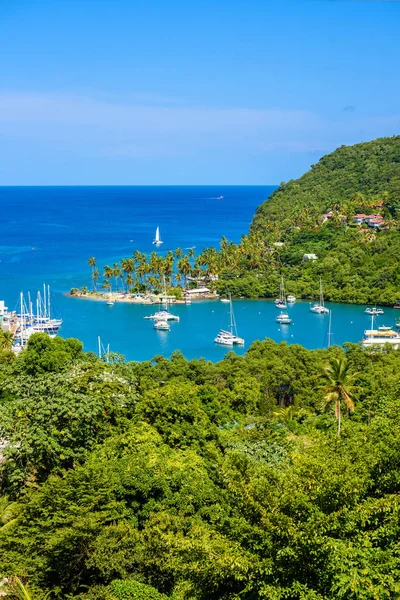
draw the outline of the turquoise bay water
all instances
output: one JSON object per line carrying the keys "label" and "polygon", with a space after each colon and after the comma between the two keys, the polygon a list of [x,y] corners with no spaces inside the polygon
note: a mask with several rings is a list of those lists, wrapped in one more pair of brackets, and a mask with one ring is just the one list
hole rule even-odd
{"label": "turquoise bay water", "polygon": [[[0,207],[2,218],[0,245],[0,298],[5,300],[10,310],[16,309],[20,290],[35,293],[45,282],[51,285],[53,309],[64,321],[60,335],[77,337],[83,341],[87,350],[97,350],[97,336],[101,336],[103,344],[133,360],[147,360],[158,354],[169,356],[173,350],[180,349],[188,358],[203,357],[212,360],[220,360],[228,349],[214,345],[213,339],[223,324],[227,306],[218,301],[193,302],[190,306],[177,306],[172,310],[181,317],[180,323],[171,324],[171,332],[155,332],[151,322],[142,318],[158,309],[153,307],[118,303],[111,307],[101,302],[68,298],[63,294],[74,286],[90,285],[90,274],[87,260],[92,254],[96,257],[100,268],[132,254],[135,249],[150,253],[156,227],[160,226],[163,245],[159,251],[162,255],[170,249],[196,246],[196,250],[218,243],[222,235],[236,242],[246,233],[256,208],[274,190],[273,186],[140,186],[134,187],[48,187],[0,188]],[[278,312],[272,301],[236,300],[234,304],[239,333],[247,341],[244,349],[234,349],[241,355],[253,340],[269,337],[275,340],[301,344],[309,348],[326,347],[328,318],[310,313],[308,302],[298,302],[290,310],[294,325],[281,327],[274,321]],[[369,322],[362,306],[332,305],[333,313],[332,330],[334,343],[341,344],[346,341],[358,342]],[[378,320],[378,324],[394,324],[397,310],[385,309],[385,315]]]}

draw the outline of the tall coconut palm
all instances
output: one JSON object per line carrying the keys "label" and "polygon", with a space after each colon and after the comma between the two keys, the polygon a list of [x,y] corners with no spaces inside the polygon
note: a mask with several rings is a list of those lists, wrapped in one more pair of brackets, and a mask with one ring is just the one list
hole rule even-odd
{"label": "tall coconut palm", "polygon": [[91,268],[92,273],[91,278],[92,276],[93,286],[93,291],[96,291],[96,287],[94,278],[94,274],[96,266],[96,258],[93,256],[88,259],[88,263]]}
{"label": "tall coconut palm", "polygon": [[324,398],[327,404],[334,403],[335,409],[335,414],[338,424],[337,434],[340,438],[341,430],[341,415],[342,405],[344,405],[347,412],[354,411],[355,407],[354,400],[358,386],[353,385],[359,374],[355,373],[351,374],[349,365],[345,357],[331,359],[330,363],[325,368],[322,378],[323,383],[322,388],[325,393]]}
{"label": "tall coconut palm", "polygon": [[105,291],[110,290],[110,294],[112,291],[112,287],[108,279],[105,279],[103,282],[102,286]]}
{"label": "tall coconut palm", "polygon": [[109,279],[113,276],[113,269],[109,266],[108,265],[104,267],[103,272],[103,276]]}
{"label": "tall coconut palm", "polygon": [[184,282],[184,287],[186,290],[187,286],[187,279],[191,272],[192,268],[192,266],[189,258],[187,254],[179,260],[177,265],[179,273],[183,276]]}
{"label": "tall coconut palm", "polygon": [[134,277],[129,273],[128,274],[126,277],[125,281],[127,288],[128,293],[134,284],[135,282],[135,281]]}
{"label": "tall coconut palm", "polygon": [[122,276],[122,272],[118,263],[114,263],[113,266],[113,274],[115,281],[116,289],[118,292],[119,288],[120,279]]}
{"label": "tall coconut palm", "polygon": [[92,275],[94,292],[97,292],[97,281],[99,277],[99,271],[96,267],[93,271]]}
{"label": "tall coconut palm", "polygon": [[166,279],[167,285],[171,286],[172,284],[172,277],[174,269],[174,265],[175,259],[174,254],[172,251],[168,251],[163,263],[163,269]]}
{"label": "tall coconut palm", "polygon": [[[121,259],[121,268],[125,275],[125,282],[128,286],[127,281],[128,277],[127,276],[132,274],[135,270],[135,263],[133,258],[129,258],[125,259]],[[133,279],[131,275],[130,280],[133,283]]]}

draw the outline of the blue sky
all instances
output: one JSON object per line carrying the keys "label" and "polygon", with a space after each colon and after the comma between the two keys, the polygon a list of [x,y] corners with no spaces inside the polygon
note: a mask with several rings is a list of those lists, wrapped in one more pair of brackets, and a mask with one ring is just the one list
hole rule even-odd
{"label": "blue sky", "polygon": [[0,185],[147,184],[273,184],[299,176],[324,154],[342,145],[400,133],[400,2],[325,0],[33,0],[0,0]]}

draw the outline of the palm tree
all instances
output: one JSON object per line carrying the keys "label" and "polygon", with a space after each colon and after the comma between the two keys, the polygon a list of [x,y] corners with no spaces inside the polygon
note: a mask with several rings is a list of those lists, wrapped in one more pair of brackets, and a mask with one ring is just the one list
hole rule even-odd
{"label": "palm tree", "polygon": [[93,256],[88,259],[88,263],[91,268],[92,272],[93,290],[96,291],[96,289],[94,277],[94,273],[96,265],[96,260]]}
{"label": "palm tree", "polygon": [[120,279],[122,276],[122,272],[120,268],[118,263],[114,263],[113,266],[113,275],[115,279],[116,290],[119,291],[119,285]]}
{"label": "palm tree", "polygon": [[167,281],[167,283],[170,287],[172,284],[172,276],[174,268],[174,263],[175,259],[174,254],[172,251],[168,251],[164,261],[164,271]]}
{"label": "palm tree", "polygon": [[322,388],[325,393],[324,398],[327,404],[333,402],[335,406],[335,413],[338,424],[337,436],[340,437],[341,431],[341,412],[342,404],[344,404],[347,413],[355,410],[354,397],[355,393],[358,387],[354,385],[354,381],[358,377],[358,373],[351,374],[349,365],[345,357],[331,359],[330,364],[325,367],[325,371],[322,377],[323,383]]}
{"label": "palm tree", "polygon": [[14,339],[12,333],[9,331],[0,331],[0,349],[6,351],[8,351],[12,349]]}
{"label": "palm tree", "polygon": [[127,287],[128,293],[134,284],[135,282],[135,281],[134,277],[129,273],[128,274],[126,277],[125,282]]}
{"label": "palm tree", "polygon": [[191,272],[192,268],[192,266],[189,258],[188,255],[184,255],[178,262],[177,266],[179,273],[183,276],[184,282],[184,287],[186,290],[187,286],[187,279]]}
{"label": "palm tree", "polygon": [[[34,600],[35,596],[31,591],[28,585],[23,584],[21,580],[17,577],[11,577],[8,584],[7,596],[20,600]],[[47,597],[47,593],[45,597]]]}
{"label": "palm tree", "polygon": [[97,292],[97,281],[99,277],[99,271],[96,267],[93,271],[92,276],[93,282],[94,292]]}
{"label": "palm tree", "polygon": [[103,272],[103,276],[109,279],[113,276],[113,269],[109,266],[108,265],[104,267]]}
{"label": "palm tree", "polygon": [[122,269],[125,274],[125,282],[128,286],[129,288],[129,284],[127,283],[128,279],[127,275],[130,275],[130,282],[133,283],[133,279],[131,275],[134,272],[135,268],[135,263],[133,258],[129,258],[125,259],[121,259],[121,265]]}

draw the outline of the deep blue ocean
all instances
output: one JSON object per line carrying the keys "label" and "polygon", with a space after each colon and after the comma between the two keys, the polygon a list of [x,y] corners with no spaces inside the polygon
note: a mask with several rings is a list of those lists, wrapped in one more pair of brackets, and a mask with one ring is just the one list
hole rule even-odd
{"label": "deep blue ocean", "polygon": [[[170,333],[156,332],[144,317],[155,311],[153,307],[124,304],[116,304],[111,307],[99,302],[69,298],[63,295],[72,287],[90,286],[90,271],[87,261],[90,256],[95,256],[100,269],[130,255],[137,249],[150,254],[154,249],[152,243],[157,225],[164,243],[159,252],[164,255],[169,249],[195,247],[199,251],[210,245],[217,246],[222,235],[235,242],[247,231],[255,210],[274,190],[274,186],[220,186],[57,187],[0,187],[1,232],[0,243],[0,300],[5,300],[10,310],[16,310],[20,291],[35,293],[45,283],[51,285],[53,313],[64,321],[60,334],[65,337],[77,337],[83,341],[86,350],[96,350],[98,336],[116,352],[123,354],[130,360],[147,360],[158,354],[170,355],[173,350],[180,349],[188,358],[203,357],[212,360],[220,360],[227,350],[214,345],[213,340],[224,321],[226,306],[218,301],[193,302],[191,306],[178,306],[173,309],[181,318],[180,324],[172,324]],[[291,310],[293,326],[279,326],[275,321],[277,310],[271,301],[237,300],[234,305],[239,334],[245,338],[247,348],[253,340],[270,337],[278,341],[301,344],[309,348],[324,347],[327,343],[328,318],[310,313],[308,302],[297,302]],[[333,342],[359,341],[369,321],[360,306],[332,305],[332,320]],[[385,309],[385,314],[378,324],[393,324],[397,315],[392,309]]]}

